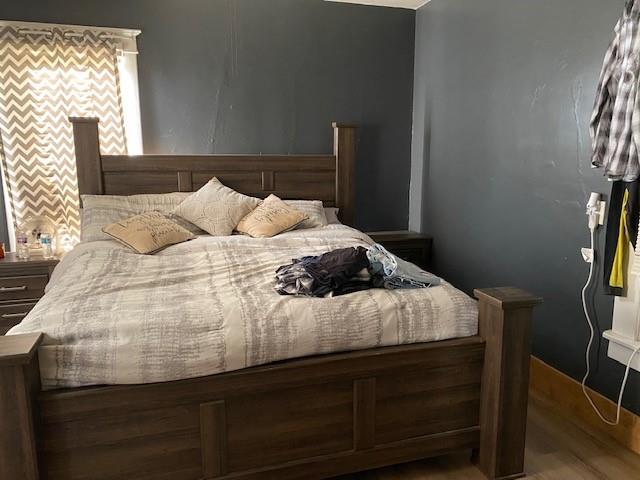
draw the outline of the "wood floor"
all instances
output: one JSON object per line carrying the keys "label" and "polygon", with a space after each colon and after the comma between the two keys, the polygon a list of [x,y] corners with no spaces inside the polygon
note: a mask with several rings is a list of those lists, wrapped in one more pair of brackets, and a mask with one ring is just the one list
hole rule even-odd
{"label": "wood floor", "polygon": [[[527,442],[525,466],[529,479],[542,480],[628,480],[640,480],[640,457],[630,451],[618,446],[615,442],[595,432],[585,432],[563,418],[551,409],[541,400],[532,399],[530,403],[527,436]],[[469,454],[437,458],[353,475],[339,477],[337,480],[484,480],[484,476],[470,463]]]}

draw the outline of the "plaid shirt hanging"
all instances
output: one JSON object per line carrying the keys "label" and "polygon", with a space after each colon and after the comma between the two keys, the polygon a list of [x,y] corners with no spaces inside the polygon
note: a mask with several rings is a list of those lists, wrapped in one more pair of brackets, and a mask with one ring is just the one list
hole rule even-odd
{"label": "plaid shirt hanging", "polygon": [[614,38],[606,53],[598,87],[590,128],[593,150],[592,167],[604,167],[604,174],[611,180],[635,181],[640,175],[640,166],[638,150],[640,146],[640,99],[638,95],[638,86],[640,70],[640,0],[628,0],[622,16],[616,25]]}

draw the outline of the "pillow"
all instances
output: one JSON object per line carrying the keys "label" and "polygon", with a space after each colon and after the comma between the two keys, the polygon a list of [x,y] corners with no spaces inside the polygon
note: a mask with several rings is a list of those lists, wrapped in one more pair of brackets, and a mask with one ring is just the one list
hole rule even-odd
{"label": "pillow", "polygon": [[307,215],[290,206],[275,195],[270,195],[256,208],[242,219],[238,224],[236,228],[238,232],[246,234],[252,237],[263,238],[271,237],[280,233],[294,228],[308,218]]}
{"label": "pillow", "polygon": [[301,223],[297,228],[302,229],[321,227],[325,227],[328,223],[324,210],[322,201],[296,200],[285,200],[285,203],[291,207],[307,215],[308,219]]}
{"label": "pillow", "polygon": [[193,234],[176,223],[165,214],[161,212],[146,212],[106,226],[102,231],[139,254],[152,254],[168,246],[190,240],[194,238]]}
{"label": "pillow", "polygon": [[226,236],[230,235],[241,219],[260,204],[260,199],[241,194],[223,185],[218,179],[214,177],[200,189],[188,197],[173,210],[175,214],[196,225],[212,235],[217,236]]}
{"label": "pillow", "polygon": [[338,217],[339,209],[334,207],[330,207],[332,208],[325,208],[324,211],[327,220],[327,224],[330,225],[334,225],[334,224],[338,225],[342,224],[339,219]]}
{"label": "pillow", "polygon": [[[81,241],[107,240],[111,238],[102,231],[103,227],[141,213],[152,211],[159,211],[168,214],[178,205],[192,194],[191,192],[177,192],[165,194],[150,194],[126,196],[98,195],[82,195],[81,226]],[[174,216],[174,220],[182,226],[196,235],[204,234],[204,232],[196,226],[179,217]]]}

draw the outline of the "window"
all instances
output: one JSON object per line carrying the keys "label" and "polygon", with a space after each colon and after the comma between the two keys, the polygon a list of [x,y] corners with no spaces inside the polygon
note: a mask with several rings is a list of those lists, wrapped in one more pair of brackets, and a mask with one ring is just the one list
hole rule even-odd
{"label": "window", "polygon": [[[627,266],[628,276],[628,283],[624,297],[615,297],[612,329],[603,333],[604,337],[609,341],[608,356],[626,365],[634,349],[640,346],[640,239],[639,237],[635,254],[631,248]],[[636,355],[630,365],[634,369],[640,371],[640,355]]]}
{"label": "window", "polygon": [[80,221],[72,130],[68,116],[94,116],[100,118],[100,137],[102,150],[108,154],[141,153],[142,147],[137,76],[136,37],[140,31],[31,23],[0,22],[0,151],[10,242],[14,242],[13,228],[32,216],[45,216],[60,226],[65,226],[75,239],[79,235]]}

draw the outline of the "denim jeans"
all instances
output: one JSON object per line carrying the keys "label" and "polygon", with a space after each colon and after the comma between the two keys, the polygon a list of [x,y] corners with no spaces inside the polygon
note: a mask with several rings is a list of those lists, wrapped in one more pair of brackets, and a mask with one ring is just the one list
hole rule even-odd
{"label": "denim jeans", "polygon": [[375,244],[368,248],[367,255],[369,262],[369,270],[374,280],[374,286],[390,289],[417,288],[422,288],[439,285],[443,282],[440,278],[421,269],[415,265],[399,258],[390,253],[381,244]]}

